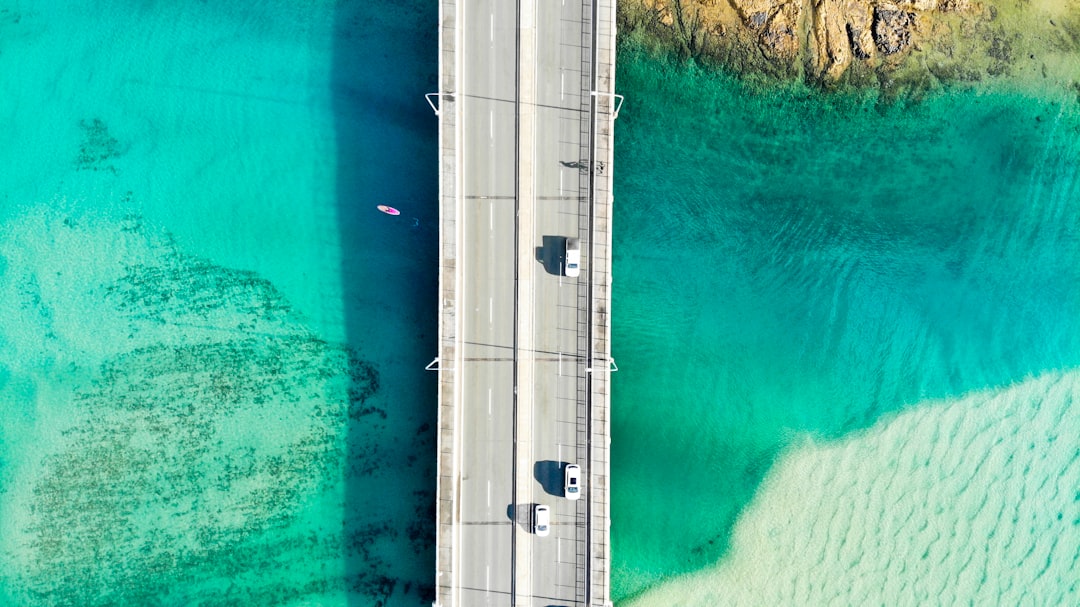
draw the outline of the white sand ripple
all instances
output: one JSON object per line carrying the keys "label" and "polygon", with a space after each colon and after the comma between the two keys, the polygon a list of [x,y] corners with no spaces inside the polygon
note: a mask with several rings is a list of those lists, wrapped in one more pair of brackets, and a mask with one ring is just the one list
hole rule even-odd
{"label": "white sand ripple", "polygon": [[808,439],[781,458],[736,526],[732,551],[711,569],[674,579],[628,602],[631,606],[713,605],[1080,605],[1080,405],[1080,371],[1033,378],[1010,388],[917,406],[843,441],[820,444]]}

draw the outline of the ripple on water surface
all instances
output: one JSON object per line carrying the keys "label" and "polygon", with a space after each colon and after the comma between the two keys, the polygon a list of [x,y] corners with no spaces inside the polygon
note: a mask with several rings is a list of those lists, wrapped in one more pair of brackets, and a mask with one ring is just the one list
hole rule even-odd
{"label": "ripple on water surface", "polygon": [[735,527],[730,553],[719,564],[664,584],[627,604],[634,607],[680,605],[951,605],[1072,605],[1080,601],[1076,580],[1080,569],[1080,447],[1077,405],[1080,400],[1080,372],[1034,378],[996,393],[980,393],[958,399],[926,403],[846,439],[826,444],[809,441],[790,447],[764,481],[759,492]]}
{"label": "ripple on water surface", "polygon": [[[946,90],[912,104],[881,105],[870,94],[821,93],[796,86],[762,91],[692,67],[673,66],[626,48],[620,57],[620,89],[634,91],[617,124],[620,147],[617,167],[613,341],[620,370],[613,387],[613,532],[615,596],[626,598],[673,574],[694,571],[732,558],[734,525],[788,444],[838,440],[921,403],[1012,385],[1043,373],[1080,367],[1080,210],[1080,115],[1075,90],[1032,96],[1006,91]],[[833,502],[814,513],[831,519],[847,505]],[[880,491],[866,471],[866,491]]]}

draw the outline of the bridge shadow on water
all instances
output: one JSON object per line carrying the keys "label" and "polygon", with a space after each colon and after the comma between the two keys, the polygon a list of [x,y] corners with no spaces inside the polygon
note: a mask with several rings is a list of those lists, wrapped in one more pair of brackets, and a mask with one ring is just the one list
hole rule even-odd
{"label": "bridge shadow on water", "polygon": [[[438,3],[426,1],[347,0],[338,2],[334,24],[331,84],[335,121],[337,218],[341,248],[341,275],[346,339],[355,356],[351,361],[343,526],[345,577],[350,606],[423,605],[434,600],[436,374],[423,369],[437,351],[437,120],[422,95],[437,88]],[[375,206],[385,204],[401,210],[399,217],[380,213]]]}

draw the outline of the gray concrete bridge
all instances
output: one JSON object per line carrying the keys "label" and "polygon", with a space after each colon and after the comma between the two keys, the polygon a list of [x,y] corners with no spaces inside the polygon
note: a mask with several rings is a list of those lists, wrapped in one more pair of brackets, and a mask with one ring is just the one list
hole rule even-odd
{"label": "gray concrete bridge", "polygon": [[[613,123],[620,100],[614,95],[615,0],[440,0],[440,91],[428,97],[439,118],[440,172],[440,250],[439,353],[432,366],[439,374],[436,603],[439,607],[609,605],[609,380],[613,364],[610,354],[611,187]],[[583,497],[575,502],[563,497],[563,470],[571,463],[582,467]],[[581,274],[565,276],[565,239],[578,238],[581,244]],[[535,504],[549,505],[552,516],[551,534],[541,538],[533,532],[532,517]]]}

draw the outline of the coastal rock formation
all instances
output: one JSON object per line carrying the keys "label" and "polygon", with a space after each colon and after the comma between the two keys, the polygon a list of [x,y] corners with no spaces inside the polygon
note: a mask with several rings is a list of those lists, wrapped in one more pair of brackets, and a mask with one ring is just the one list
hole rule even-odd
{"label": "coastal rock formation", "polygon": [[733,0],[733,4],[742,22],[757,38],[760,50],[769,57],[785,61],[792,61],[797,57],[799,50],[797,30],[802,11],[802,5],[794,2],[780,3],[770,0]]}
{"label": "coastal rock formation", "polygon": [[853,53],[848,42],[846,13],[849,8],[846,4],[859,5],[857,1],[847,2],[840,0],[815,0],[812,4],[812,44],[814,44],[813,63],[814,72],[817,77],[835,80],[849,67]]}
{"label": "coastal rock formation", "polygon": [[885,55],[891,55],[901,52],[911,44],[911,27],[914,23],[915,15],[911,12],[905,12],[894,6],[875,6],[873,10],[873,38],[878,50]]}
{"label": "coastal rock formation", "polygon": [[[626,8],[621,4],[621,31],[649,26],[686,55],[720,58],[724,63],[738,63],[732,67],[784,74],[804,73],[810,80],[838,81],[855,60],[875,64],[895,55],[902,55],[911,47],[921,25],[917,14],[938,10],[938,0],[904,0],[898,3],[875,0],[732,0],[728,3],[711,0],[640,0]],[[969,6],[965,0],[948,0],[952,11]],[[663,28],[671,30],[664,36]]]}
{"label": "coastal rock formation", "polygon": [[939,81],[968,81],[1003,75],[1047,79],[1049,71],[1064,82],[1080,80],[1080,0],[1067,0],[1041,5],[1022,0],[727,0],[629,0],[619,3],[619,34],[648,38],[653,48],[667,48],[682,56],[715,62],[741,74],[760,74],[799,79],[829,85],[843,81],[889,87],[907,82],[920,89]]}

